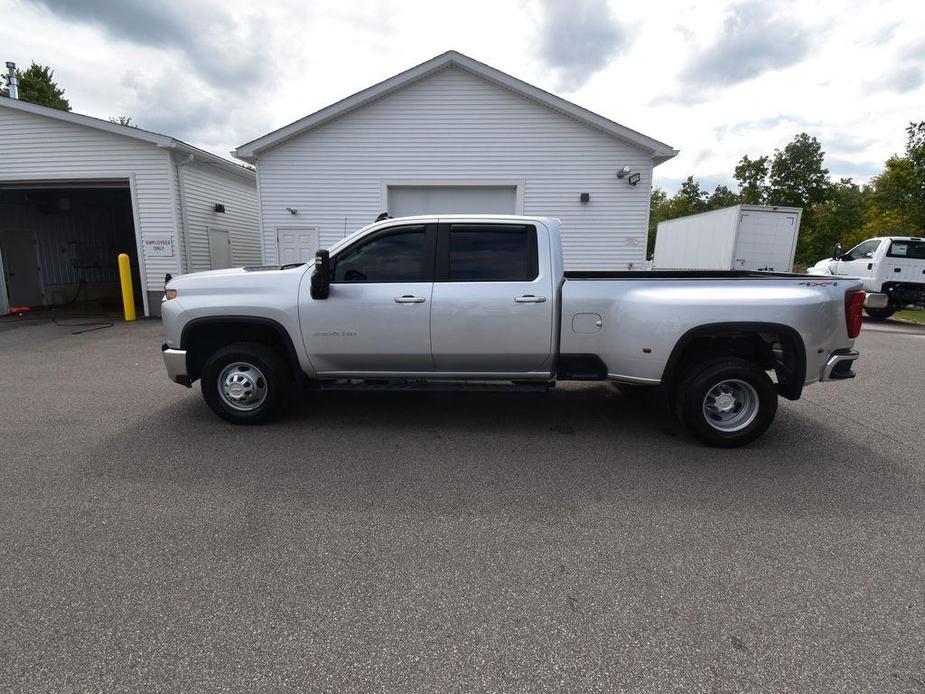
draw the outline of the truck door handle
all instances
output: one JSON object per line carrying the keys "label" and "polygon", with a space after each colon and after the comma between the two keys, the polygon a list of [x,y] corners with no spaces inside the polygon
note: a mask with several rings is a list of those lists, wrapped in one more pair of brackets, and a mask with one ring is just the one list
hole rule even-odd
{"label": "truck door handle", "polygon": [[425,298],[421,297],[417,297],[412,295],[402,295],[404,296],[394,298],[394,302],[401,304],[416,304],[425,302]]}
{"label": "truck door handle", "polygon": [[546,302],[546,297],[538,297],[531,294],[521,296],[513,298],[516,303],[542,303]]}

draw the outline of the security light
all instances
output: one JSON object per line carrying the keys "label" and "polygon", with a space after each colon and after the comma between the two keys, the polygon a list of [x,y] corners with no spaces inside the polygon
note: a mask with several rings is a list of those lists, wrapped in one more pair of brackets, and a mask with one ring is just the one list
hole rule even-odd
{"label": "security light", "polygon": [[624,166],[616,172],[617,178],[622,179],[631,173],[631,168],[628,166]]}
{"label": "security light", "polygon": [[627,178],[627,182],[631,185],[634,186],[638,184],[642,176],[637,172],[632,174]]}

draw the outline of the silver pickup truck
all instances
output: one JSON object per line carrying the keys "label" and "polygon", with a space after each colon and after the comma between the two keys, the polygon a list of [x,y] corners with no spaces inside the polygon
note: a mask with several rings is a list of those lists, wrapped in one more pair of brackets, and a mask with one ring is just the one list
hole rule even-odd
{"label": "silver pickup truck", "polygon": [[727,447],[745,444],[765,432],[775,416],[778,396],[796,400],[807,383],[852,378],[864,295],[858,280],[753,272],[565,272],[558,220],[544,217],[443,215],[380,220],[316,255],[314,265],[239,268],[183,275],[168,282],[161,312],[166,335],[162,353],[170,379],[186,386],[199,379],[205,400],[215,413],[231,422],[256,423],[276,415],[288,404],[295,385],[302,381],[323,389],[366,388],[496,388],[547,389],[559,381],[607,381],[662,388],[679,420],[705,444]]}

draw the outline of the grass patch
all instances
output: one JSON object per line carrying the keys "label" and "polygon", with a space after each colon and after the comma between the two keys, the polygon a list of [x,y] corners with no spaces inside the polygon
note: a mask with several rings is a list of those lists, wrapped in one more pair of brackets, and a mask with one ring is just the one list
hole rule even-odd
{"label": "grass patch", "polygon": [[925,310],[918,310],[912,309],[910,310],[905,310],[897,311],[892,317],[893,319],[920,324],[925,325]]}

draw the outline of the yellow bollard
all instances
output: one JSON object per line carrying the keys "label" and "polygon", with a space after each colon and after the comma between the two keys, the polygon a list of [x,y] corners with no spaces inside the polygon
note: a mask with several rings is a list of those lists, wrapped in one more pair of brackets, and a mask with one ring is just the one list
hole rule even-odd
{"label": "yellow bollard", "polygon": [[126,321],[132,321],[136,320],[136,315],[129,257],[127,254],[123,253],[118,255],[118,261],[124,312],[124,317]]}

